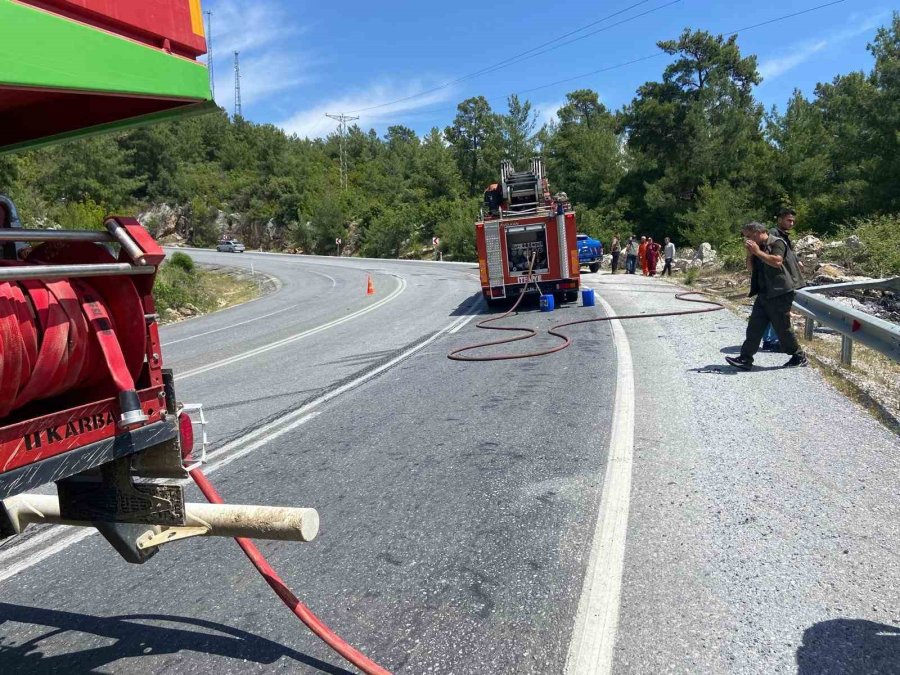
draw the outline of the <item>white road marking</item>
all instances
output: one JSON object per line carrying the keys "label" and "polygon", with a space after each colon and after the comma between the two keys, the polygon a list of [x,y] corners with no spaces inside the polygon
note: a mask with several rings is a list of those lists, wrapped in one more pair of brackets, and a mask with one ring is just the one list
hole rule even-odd
{"label": "white road marking", "polygon": [[[634,423],[634,388],[633,367],[629,341],[620,321],[614,320],[610,322],[617,355],[617,383],[606,475],[587,568],[566,663],[566,675],[605,675],[611,672],[618,621],[630,497],[633,457]],[[597,300],[609,317],[614,314],[612,307],[599,296]]]}
{"label": "white road marking", "polygon": [[463,320],[457,323],[457,325],[447,332],[450,334],[455,334],[460,330],[468,323],[479,314],[470,314],[472,315],[465,316]]}
{"label": "white road marking", "polygon": [[[430,337],[405,351],[390,361],[317,398],[298,409],[279,418],[228,443],[208,454],[205,473],[212,473],[229,463],[247,455],[282,435],[304,424],[318,415],[313,409],[341,395],[358,387],[420,351],[443,335],[471,320],[476,315],[466,315],[458,318]],[[54,544],[33,553],[14,565],[0,572],[0,583],[36,565],[51,556],[97,533],[93,528],[79,528],[72,534],[64,537]],[[54,526],[40,536],[48,539],[51,532],[58,535],[71,528],[67,526]],[[16,547],[9,550],[9,556],[23,552]]]}
{"label": "white road marking", "polygon": [[273,312],[236,323],[220,328],[199,333],[191,336],[162,343],[162,347],[190,340],[223,331],[230,330],[236,327],[250,323],[273,316],[298,307],[298,305],[292,305]]}
{"label": "white road marking", "polygon": [[[312,412],[295,421],[288,424],[267,435],[248,444],[237,451],[219,460],[205,469],[204,473],[208,475],[229,464],[234,461],[243,457],[258,449],[267,443],[295,429],[321,414],[320,412]],[[219,457],[222,453],[216,451],[215,455]]]}
{"label": "white road marking", "polygon": [[[38,551],[32,554],[20,562],[0,572],[0,583],[32,567],[47,558],[97,533],[96,529],[90,528],[78,528],[76,531],[44,549]],[[67,526],[54,526],[54,531],[58,528],[62,528]]]}
{"label": "white road marking", "polygon": [[393,300],[406,289],[407,283],[405,279],[398,277],[399,283],[397,288],[386,297],[373,304],[362,309],[330,322],[263,346],[184,372],[176,376],[175,380],[179,381],[242,361],[301,340],[364,315],[377,309]]}

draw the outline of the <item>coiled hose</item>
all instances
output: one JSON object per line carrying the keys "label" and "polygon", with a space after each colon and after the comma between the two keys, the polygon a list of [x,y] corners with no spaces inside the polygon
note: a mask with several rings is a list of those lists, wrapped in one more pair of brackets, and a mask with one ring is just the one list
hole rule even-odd
{"label": "coiled hose", "polygon": [[[122,392],[134,392],[134,378],[141,370],[145,340],[143,314],[137,290],[128,278],[116,279],[117,290],[107,293],[111,280],[64,279],[53,281],[28,280],[0,283],[0,419],[31,402],[60,395],[72,390],[95,386]],[[141,330],[135,334],[133,330],[135,319]],[[129,337],[121,344],[119,334]],[[118,301],[132,302],[129,308]],[[20,263],[4,261],[7,266]]]}
{"label": "coiled hose", "polygon": [[599,317],[572,321],[556,324],[547,329],[547,333],[561,340],[559,344],[543,350],[514,354],[488,355],[463,355],[467,352],[535,337],[538,333],[534,329],[523,327],[488,325],[506,318],[513,314],[521,303],[532,280],[531,270],[533,265],[529,265],[528,280],[513,305],[504,314],[477,322],[476,327],[489,330],[514,331],[522,334],[510,338],[468,345],[451,351],[448,355],[450,360],[483,362],[532,358],[548,355],[565,349],[572,344],[572,339],[560,332],[560,329],[581,324],[604,322],[615,320],[629,320],[697,314],[719,311],[726,308],[722,304],[714,300],[685,297],[702,293],[698,291],[689,291],[676,294],[675,298],[682,301],[710,305],[701,309],[694,309],[677,312],[661,312]]}

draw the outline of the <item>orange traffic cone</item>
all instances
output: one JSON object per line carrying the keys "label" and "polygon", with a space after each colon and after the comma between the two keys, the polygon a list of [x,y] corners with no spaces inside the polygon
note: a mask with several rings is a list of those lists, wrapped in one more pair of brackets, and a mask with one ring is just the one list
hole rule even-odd
{"label": "orange traffic cone", "polygon": [[375,289],[373,281],[371,275],[367,275],[367,288],[366,295],[375,295]]}

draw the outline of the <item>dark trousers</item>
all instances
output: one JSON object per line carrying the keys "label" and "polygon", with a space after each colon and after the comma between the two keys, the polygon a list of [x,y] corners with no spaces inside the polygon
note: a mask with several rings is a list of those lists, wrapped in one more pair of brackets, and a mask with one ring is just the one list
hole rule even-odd
{"label": "dark trousers", "polygon": [[741,356],[751,358],[759,350],[760,342],[770,322],[779,339],[783,352],[790,355],[801,352],[800,347],[790,321],[790,312],[795,293],[792,292],[769,299],[757,295],[751,311],[746,332],[746,338],[741,348]]}
{"label": "dark trousers", "polygon": [[665,258],[664,268],[661,273],[661,276],[665,276],[667,272],[670,277],[672,273],[671,267],[673,260],[672,258]]}
{"label": "dark trousers", "polygon": [[626,257],[626,272],[630,274],[635,274],[636,269],[637,257],[636,255],[628,254]]}
{"label": "dark trousers", "polygon": [[611,270],[613,274],[617,271],[620,253],[617,251],[611,253],[612,258],[611,261]]}

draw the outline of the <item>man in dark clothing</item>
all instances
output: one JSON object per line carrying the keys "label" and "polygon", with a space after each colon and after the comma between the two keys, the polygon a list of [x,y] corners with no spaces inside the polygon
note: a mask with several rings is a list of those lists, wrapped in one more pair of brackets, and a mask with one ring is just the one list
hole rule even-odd
{"label": "man in dark clothing", "polygon": [[797,259],[784,240],[768,232],[764,224],[752,222],[742,228],[747,254],[747,265],[751,273],[750,297],[756,296],[748,323],[745,339],[739,357],[725,357],[730,365],[743,370],[751,370],[753,363],[753,357],[758,350],[767,325],[771,323],[780,341],[783,351],[791,356],[785,367],[807,366],[808,362],[793,331],[790,320],[790,312],[796,289],[801,288],[804,284]]}
{"label": "man in dark clothing", "polygon": [[[776,227],[770,230],[769,234],[784,240],[799,269],[802,271],[803,265],[795,256],[793,243],[790,237],[790,232],[794,229],[796,220],[796,212],[790,208],[784,207],[779,210],[776,215]],[[781,351],[781,346],[773,328],[770,323],[763,337],[762,350],[767,351]]]}

